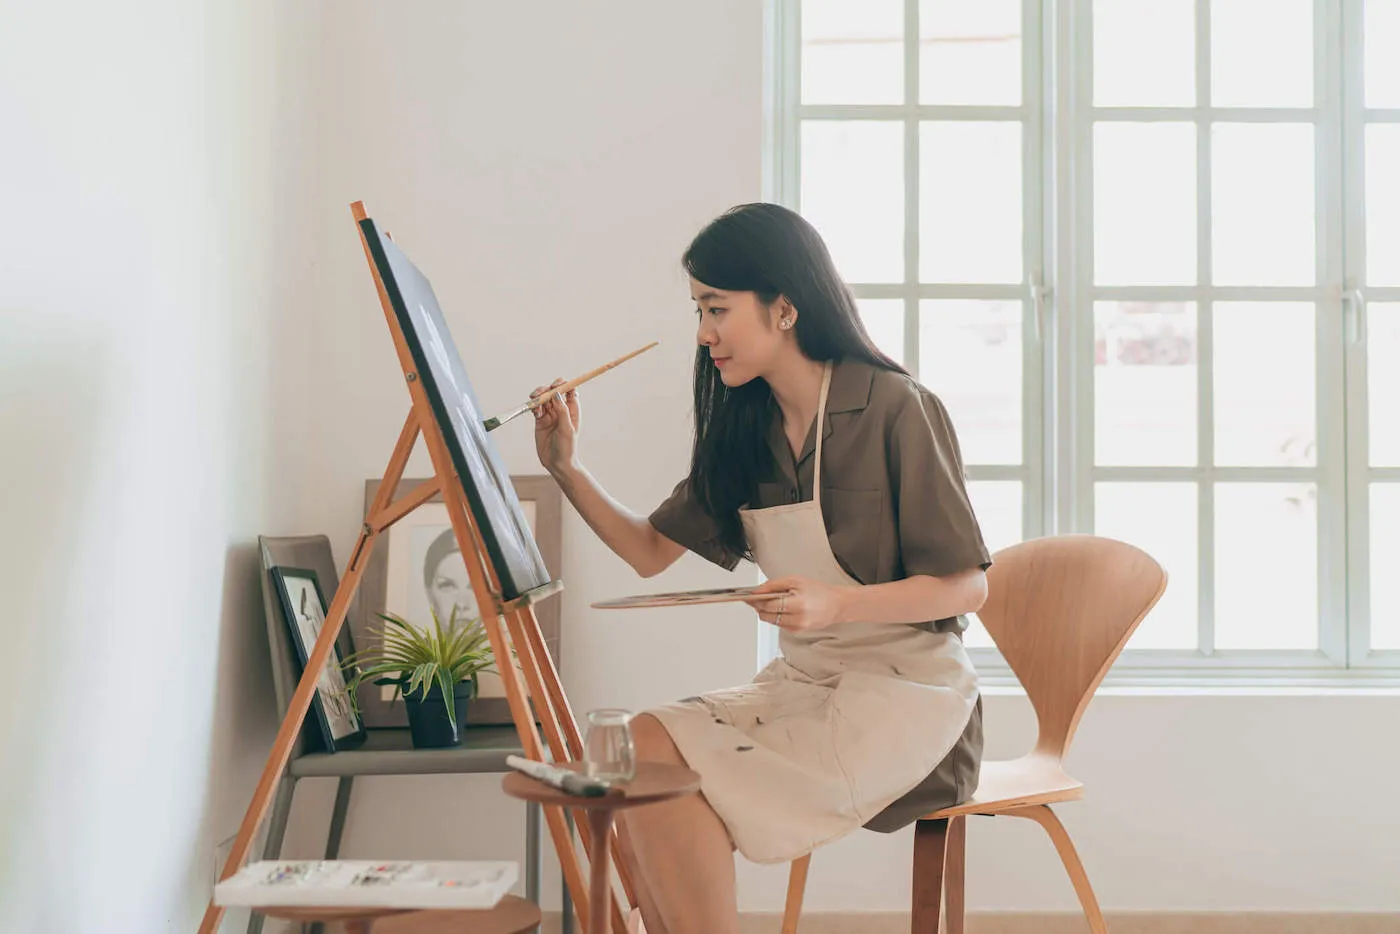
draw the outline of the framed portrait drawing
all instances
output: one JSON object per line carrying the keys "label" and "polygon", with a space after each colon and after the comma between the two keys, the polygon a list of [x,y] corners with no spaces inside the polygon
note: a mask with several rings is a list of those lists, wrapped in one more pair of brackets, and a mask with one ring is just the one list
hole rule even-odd
{"label": "framed portrait drawing", "polygon": [[[378,643],[374,633],[383,624],[376,614],[391,612],[416,625],[430,626],[435,612],[445,627],[455,608],[459,622],[482,616],[440,494],[391,525],[370,555],[359,590],[357,608],[351,619],[355,645],[366,648]],[[510,478],[533,538],[553,577],[560,578],[561,492],[548,475],[523,475]],[[478,692],[468,708],[467,725],[509,725],[513,723],[500,675],[489,671],[479,676]],[[359,687],[359,701],[365,725],[370,728],[405,727],[408,719],[402,699],[393,701],[394,687],[365,683]],[[560,600],[556,597],[533,604],[547,648],[557,667],[561,658]],[[366,515],[376,495],[380,480],[366,480],[364,502]],[[425,481],[421,479],[401,479],[393,498],[403,496]]]}
{"label": "framed portrait drawing", "polygon": [[[315,572],[308,569],[288,567],[273,567],[271,573],[298,663],[298,677],[303,672],[326,619],[328,609]],[[351,705],[338,644],[324,665],[310,706],[320,726],[324,750],[331,752],[363,744],[366,737],[364,723]]]}

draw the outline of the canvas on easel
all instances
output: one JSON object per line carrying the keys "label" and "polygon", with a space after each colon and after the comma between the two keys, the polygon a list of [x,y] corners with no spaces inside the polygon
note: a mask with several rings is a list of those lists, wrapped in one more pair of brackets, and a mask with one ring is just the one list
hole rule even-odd
{"label": "canvas on easel", "polygon": [[436,416],[454,466],[471,505],[480,534],[501,581],[501,597],[509,602],[532,590],[552,584],[507,470],[484,428],[482,413],[463,363],[450,334],[430,283],[393,241],[383,236],[372,218],[365,218],[359,224],[417,369],[418,379]]}
{"label": "canvas on easel", "polygon": [[[267,811],[317,687],[317,674],[328,661],[379,535],[421,505],[441,496],[471,580],[471,586],[496,658],[518,658],[519,665],[499,666],[507,701],[525,756],[535,760],[576,761],[583,756],[582,738],[535,614],[535,605],[563,588],[562,581],[551,579],[500,456],[487,437],[473,391],[428,281],[356,202],[352,209],[411,400],[411,406],[302,676],[291,699],[221,875],[226,880],[244,866],[257,830]],[[588,889],[563,808],[546,806],[545,819],[579,918],[588,917]],[[404,493],[397,492],[413,447],[421,436],[429,452],[434,476]],[[613,835],[614,864],[630,906],[638,904],[635,891]],[[211,899],[198,934],[215,934],[224,910]],[[608,905],[613,934],[626,934],[627,922],[614,892]],[[578,832],[586,852],[594,851],[587,820],[578,820]]]}

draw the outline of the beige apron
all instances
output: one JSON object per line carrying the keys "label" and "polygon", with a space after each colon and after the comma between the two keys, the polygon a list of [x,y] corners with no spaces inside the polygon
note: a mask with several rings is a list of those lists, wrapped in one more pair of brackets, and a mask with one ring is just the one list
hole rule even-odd
{"label": "beige apron", "polygon": [[[759,863],[790,861],[859,827],[921,782],[943,759],[962,735],[977,700],[977,678],[959,637],[900,624],[845,623],[807,632],[780,631],[780,655],[747,685],[708,694],[648,711],[661,721],[690,766],[702,775],[702,793],[727,827],[736,847],[746,858]],[[831,371],[829,362],[823,378],[817,417],[812,501],[739,512],[755,560],[768,579],[797,575],[840,586],[860,586],[840,566],[830,547],[821,509],[821,455],[824,418]]]}

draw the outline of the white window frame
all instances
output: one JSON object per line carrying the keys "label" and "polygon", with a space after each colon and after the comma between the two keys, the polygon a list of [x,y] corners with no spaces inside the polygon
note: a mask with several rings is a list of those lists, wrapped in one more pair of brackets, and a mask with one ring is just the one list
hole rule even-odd
{"label": "white window frame", "polygon": [[[898,298],[905,302],[905,363],[919,374],[919,300],[933,298],[1021,300],[1023,310],[1023,459],[1018,466],[968,465],[968,480],[1021,480],[1023,537],[1092,530],[1095,480],[1195,480],[1198,485],[1198,649],[1192,650],[1131,649],[1123,654],[1105,683],[1127,685],[1394,685],[1400,682],[1400,652],[1370,651],[1368,636],[1368,482],[1400,479],[1400,469],[1367,467],[1365,311],[1357,283],[1364,282],[1364,128],[1367,121],[1400,122],[1400,112],[1363,109],[1361,0],[1314,0],[1314,107],[1301,109],[1210,107],[1210,0],[1195,0],[1197,101],[1194,108],[1097,108],[1093,107],[1092,0],[1022,0],[1022,104],[1018,107],[918,105],[919,42],[905,42],[905,104],[810,106],[800,104],[801,0],[767,0],[766,31],[764,197],[799,209],[801,121],[817,119],[895,119],[905,122],[905,275],[899,285],[851,283],[857,298]],[[1115,298],[1176,298],[1197,303],[1199,465],[1213,461],[1211,303],[1224,300],[1291,300],[1312,302],[1316,310],[1318,458],[1314,468],[1102,467],[1094,465],[1094,301]],[[1305,480],[1318,486],[1318,649],[1314,651],[1219,651],[1214,649],[1214,480]],[[1096,121],[1192,121],[1197,125],[1197,285],[1177,287],[1107,287],[1093,285],[1092,138]],[[1226,287],[1211,285],[1211,125],[1216,122],[1310,123],[1314,126],[1317,280],[1311,287]],[[928,119],[1019,120],[1023,128],[1023,282],[1018,285],[919,284],[919,121]],[[1014,677],[994,648],[969,650],[986,684],[1014,683]],[[919,0],[904,0],[905,36],[919,36]],[[761,626],[760,662],[776,654],[776,634]],[[1368,289],[1367,299],[1400,302],[1400,288]]]}

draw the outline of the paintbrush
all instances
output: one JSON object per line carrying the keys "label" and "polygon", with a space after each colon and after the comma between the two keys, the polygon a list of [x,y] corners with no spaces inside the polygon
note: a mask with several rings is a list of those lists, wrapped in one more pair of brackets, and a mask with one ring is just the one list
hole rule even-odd
{"label": "paintbrush", "polygon": [[543,404],[553,397],[555,393],[564,394],[636,356],[658,345],[659,341],[654,341],[642,347],[556,387],[550,389],[531,399],[524,405],[506,414],[485,420],[483,424],[486,431],[491,431],[520,415]]}

